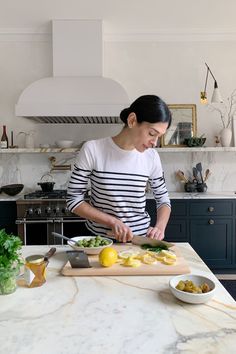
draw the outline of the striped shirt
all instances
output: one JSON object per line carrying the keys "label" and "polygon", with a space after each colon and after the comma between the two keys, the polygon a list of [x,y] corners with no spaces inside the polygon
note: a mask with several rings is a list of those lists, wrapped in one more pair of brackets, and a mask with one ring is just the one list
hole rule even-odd
{"label": "striped shirt", "polygon": [[[157,209],[164,204],[170,206],[170,202],[165,184],[161,162],[158,154],[155,149],[148,149],[143,152],[138,152],[136,149],[129,151],[119,148],[113,141],[111,137],[86,142],[79,153],[68,186],[67,195],[67,206],[71,212],[82,203],[89,185],[91,189],[90,204],[99,210],[118,218],[131,228],[132,232],[137,235],[146,235],[150,222],[150,217],[145,209],[146,203],[145,189],[148,181],[153,192],[156,203]],[[87,219],[86,223],[87,227],[92,233],[97,234],[106,235],[109,228],[93,221]]]}

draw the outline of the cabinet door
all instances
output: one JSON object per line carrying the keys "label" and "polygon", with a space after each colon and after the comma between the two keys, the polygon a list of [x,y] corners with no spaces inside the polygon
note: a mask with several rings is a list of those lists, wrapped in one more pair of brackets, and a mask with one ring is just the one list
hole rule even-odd
{"label": "cabinet door", "polygon": [[0,204],[0,229],[5,229],[7,233],[12,233],[15,235],[17,235],[17,227],[15,223],[16,219],[17,212],[16,211],[16,202],[14,201],[1,201]]}
{"label": "cabinet door", "polygon": [[189,242],[189,238],[187,232],[187,225],[186,220],[174,218],[171,218],[170,221],[169,221],[165,231],[165,239],[166,241],[179,242]]}
{"label": "cabinet door", "polygon": [[199,219],[192,219],[190,222],[190,242],[192,246],[195,250],[208,266],[212,268],[223,268],[232,266],[232,256],[233,252],[232,241],[232,233],[233,229],[232,227],[233,221],[229,218],[203,218]]}

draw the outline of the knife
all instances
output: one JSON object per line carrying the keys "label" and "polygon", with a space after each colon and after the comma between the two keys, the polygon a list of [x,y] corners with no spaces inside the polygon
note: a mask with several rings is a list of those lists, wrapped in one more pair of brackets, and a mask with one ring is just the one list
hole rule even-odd
{"label": "knife", "polygon": [[[174,246],[174,244],[161,240],[154,239],[144,236],[140,236],[134,235],[131,241],[132,244],[142,246],[143,244],[147,244],[153,246],[158,246],[170,248],[170,247]],[[114,235],[109,232],[107,233],[109,238],[115,239]]]}
{"label": "knife", "polygon": [[136,236],[134,235],[131,241],[134,245],[138,245],[141,246],[145,244],[147,244],[153,246],[158,246],[170,248],[170,247],[174,246],[174,244],[161,240],[153,239],[148,237],[140,236]]}

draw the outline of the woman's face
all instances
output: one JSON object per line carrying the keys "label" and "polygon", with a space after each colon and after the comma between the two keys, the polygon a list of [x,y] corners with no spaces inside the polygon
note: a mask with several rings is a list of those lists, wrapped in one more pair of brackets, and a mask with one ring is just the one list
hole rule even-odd
{"label": "woman's face", "polygon": [[149,148],[152,148],[156,146],[159,138],[166,132],[168,125],[168,123],[158,122],[160,123],[152,123],[144,122],[140,124],[137,121],[135,115],[135,120],[133,120],[131,126],[129,124],[132,142],[135,148],[140,152],[142,152]]}

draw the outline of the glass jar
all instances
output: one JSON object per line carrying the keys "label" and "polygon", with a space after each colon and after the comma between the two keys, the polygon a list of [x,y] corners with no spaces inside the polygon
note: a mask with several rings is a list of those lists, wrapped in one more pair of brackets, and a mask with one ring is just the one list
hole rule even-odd
{"label": "glass jar", "polygon": [[46,282],[46,268],[48,264],[48,261],[45,261],[43,256],[41,255],[31,255],[33,256],[26,257],[25,269],[24,273],[24,277],[27,284],[30,288],[34,287],[38,287],[42,285]]}
{"label": "glass jar", "polygon": [[17,286],[17,281],[16,283],[18,272],[20,271],[16,268],[5,268],[7,269],[2,268],[1,270],[0,268],[0,295],[4,295],[13,293],[16,290]]}

